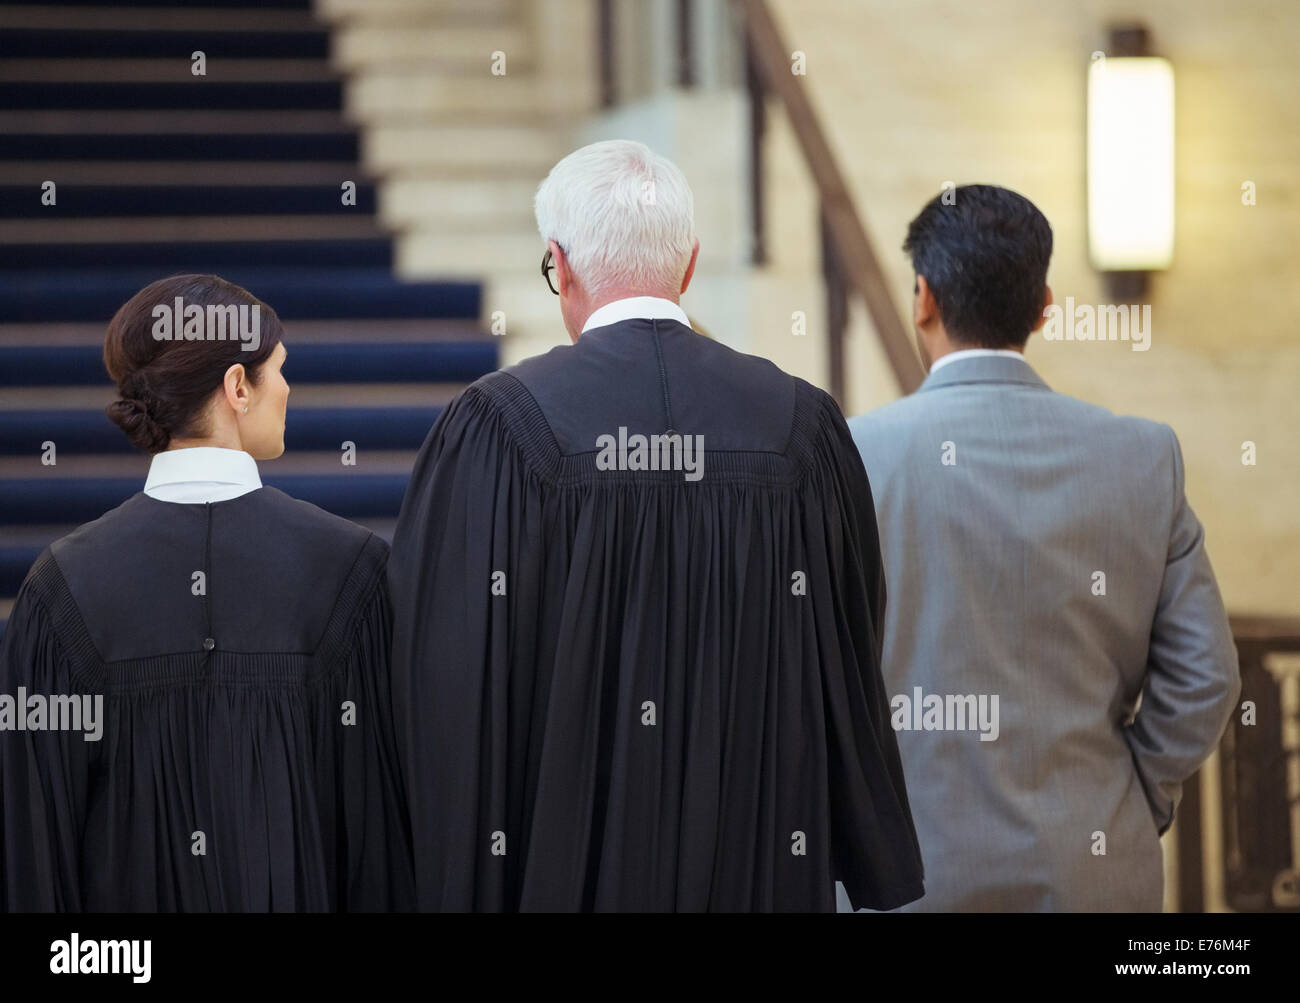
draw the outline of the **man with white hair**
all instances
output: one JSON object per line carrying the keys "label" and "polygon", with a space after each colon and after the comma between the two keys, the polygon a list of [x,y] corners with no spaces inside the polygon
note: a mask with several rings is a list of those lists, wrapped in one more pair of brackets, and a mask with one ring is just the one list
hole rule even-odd
{"label": "man with white hair", "polygon": [[858,907],[893,908],[923,895],[921,864],[880,670],[883,577],[870,486],[843,419],[830,396],[759,358],[739,354],[695,332],[679,305],[699,256],[690,189],[678,168],[639,143],[619,141],[586,146],[560,161],[536,193],[536,217],[546,249],[542,270],[573,342],[476,381],[443,412],[420,452],[396,531],[389,570],[394,601],[394,701],[411,814],[420,907],[431,910],[834,911],[837,879]]}

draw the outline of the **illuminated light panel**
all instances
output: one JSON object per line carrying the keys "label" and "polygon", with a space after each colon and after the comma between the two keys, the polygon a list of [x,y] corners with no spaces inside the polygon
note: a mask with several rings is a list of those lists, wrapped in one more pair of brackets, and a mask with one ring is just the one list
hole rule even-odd
{"label": "illuminated light panel", "polygon": [[1167,268],[1172,260],[1174,237],[1174,76],[1170,62],[1158,57],[1108,57],[1095,59],[1088,69],[1087,166],[1090,258],[1095,268],[1105,271],[1143,271]]}

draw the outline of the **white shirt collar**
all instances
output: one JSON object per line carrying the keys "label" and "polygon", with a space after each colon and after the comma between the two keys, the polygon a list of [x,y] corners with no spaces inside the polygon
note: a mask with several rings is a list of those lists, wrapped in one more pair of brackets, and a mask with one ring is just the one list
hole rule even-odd
{"label": "white shirt collar", "polygon": [[1003,350],[976,348],[955,351],[942,356],[931,364],[929,372],[932,374],[948,363],[964,358],[985,357],[1009,357],[1024,360],[1024,353],[1013,350]]}
{"label": "white shirt collar", "polygon": [[193,447],[160,452],[153,457],[144,489],[144,494],[161,501],[196,504],[229,500],[263,487],[256,464],[248,452],[216,447]]}
{"label": "white shirt collar", "polygon": [[591,329],[606,326],[630,319],[671,319],[689,327],[690,323],[687,315],[678,304],[660,297],[638,296],[613,301],[599,308],[590,315],[583,328],[583,333]]}

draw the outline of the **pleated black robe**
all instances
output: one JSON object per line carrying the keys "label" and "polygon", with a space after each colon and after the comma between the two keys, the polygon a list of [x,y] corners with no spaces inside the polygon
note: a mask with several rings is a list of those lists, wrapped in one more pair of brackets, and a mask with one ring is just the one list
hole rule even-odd
{"label": "pleated black robe", "polygon": [[[456,398],[434,426],[419,456],[392,545],[395,715],[411,812],[419,907],[434,910],[834,910],[834,880],[843,880],[856,907],[892,908],[921,896],[923,872],[880,671],[884,584],[870,486],[840,412],[830,396],[761,359],[736,353],[672,320],[631,320],[591,330],[576,342],[481,379]],[[618,435],[703,435],[704,467],[698,481],[677,470],[604,469],[597,437]]]}
{"label": "pleated black robe", "polygon": [[258,911],[401,910],[414,905],[408,827],[388,710],[391,613],[385,579],[386,545],[366,530],[267,487],[214,504],[169,504],[142,494],[52,545],[34,564],[19,594],[0,649],[0,694],[103,696],[102,733],[97,741],[85,741],[84,731],[4,730],[0,734],[0,906],[8,911]]}

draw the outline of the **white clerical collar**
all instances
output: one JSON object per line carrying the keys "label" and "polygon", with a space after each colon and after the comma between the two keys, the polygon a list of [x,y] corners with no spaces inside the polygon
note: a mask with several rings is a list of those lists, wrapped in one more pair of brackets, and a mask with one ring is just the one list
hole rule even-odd
{"label": "white clerical collar", "polygon": [[688,327],[690,323],[687,315],[678,304],[664,298],[647,296],[625,298],[611,302],[599,308],[590,315],[582,329],[582,333],[595,328],[602,327],[630,319],[672,319]]}
{"label": "white clerical collar", "polygon": [[1013,350],[1003,350],[976,348],[955,351],[940,357],[932,363],[929,372],[932,374],[948,363],[964,358],[985,357],[1009,357],[1024,360],[1024,353]]}
{"label": "white clerical collar", "polygon": [[195,504],[223,501],[233,499],[262,487],[256,463],[248,453],[238,450],[214,447],[192,447],[161,452],[154,455],[144,489],[145,494],[160,501]]}

